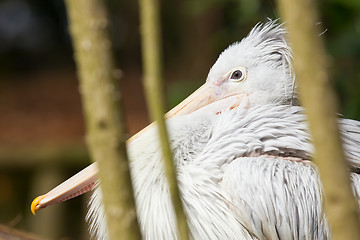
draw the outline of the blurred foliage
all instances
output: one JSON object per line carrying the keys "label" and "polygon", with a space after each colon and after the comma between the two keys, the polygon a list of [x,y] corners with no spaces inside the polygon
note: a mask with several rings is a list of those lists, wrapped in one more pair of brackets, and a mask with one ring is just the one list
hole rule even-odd
{"label": "blurred foliage", "polygon": [[324,27],[328,31],[324,34],[326,41],[327,49],[329,54],[331,66],[330,67],[331,75],[334,81],[339,98],[342,113],[347,117],[351,118],[360,119],[360,35],[360,1],[354,0],[345,1],[335,0],[330,1],[321,1],[320,8],[323,17]]}

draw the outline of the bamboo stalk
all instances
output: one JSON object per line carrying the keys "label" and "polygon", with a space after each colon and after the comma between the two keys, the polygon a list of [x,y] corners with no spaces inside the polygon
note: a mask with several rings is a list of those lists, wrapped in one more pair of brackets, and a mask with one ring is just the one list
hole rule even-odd
{"label": "bamboo stalk", "polygon": [[140,239],[141,235],[136,217],[136,212],[125,143],[126,139],[123,117],[121,110],[121,96],[118,89],[118,81],[111,48],[111,43],[108,31],[109,22],[103,0],[66,0],[67,9],[70,21],[70,29],[72,34],[76,60],[85,115],[87,132],[86,140],[92,160],[98,162],[100,176],[108,230],[110,239]]}
{"label": "bamboo stalk", "polygon": [[144,69],[144,84],[147,102],[149,110],[152,120],[156,120],[157,124],[161,143],[165,166],[165,170],[169,185],[169,188],[173,205],[175,210],[179,239],[184,240],[189,239],[189,232],[177,182],[177,176],[169,143],[168,134],[166,128],[164,114],[164,97],[162,93],[162,78],[160,40],[159,6],[158,0],[139,0],[140,12],[140,16],[142,40],[143,59]]}
{"label": "bamboo stalk", "polygon": [[292,1],[284,0],[278,0],[281,15],[286,22],[294,53],[294,64],[301,100],[305,108],[308,117],[310,130],[315,148],[315,161],[318,168],[323,186],[325,199],[325,208],[327,217],[330,227],[332,238],[337,240],[344,239],[348,240],[360,238],[360,230],[359,217],[356,203],[352,194],[349,178],[348,165],[345,160],[341,144],[335,112],[337,108],[335,96],[330,86],[329,78],[326,68],[327,66],[325,53],[321,37],[318,36],[320,32],[316,27],[317,15],[314,1],[310,0],[296,0]]}

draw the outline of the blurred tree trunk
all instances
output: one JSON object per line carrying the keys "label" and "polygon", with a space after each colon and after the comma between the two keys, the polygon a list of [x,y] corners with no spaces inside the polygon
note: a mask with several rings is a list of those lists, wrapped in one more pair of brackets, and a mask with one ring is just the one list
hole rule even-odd
{"label": "blurred tree trunk", "polygon": [[140,0],[139,4],[140,8],[140,16],[142,40],[143,59],[144,69],[144,84],[147,102],[149,110],[152,120],[156,120],[158,128],[164,161],[165,171],[168,181],[171,198],[175,212],[179,239],[184,240],[189,239],[189,232],[177,182],[177,174],[173,160],[166,128],[164,115],[165,113],[162,77],[160,39],[159,2],[156,0]]}
{"label": "blurred tree trunk", "polygon": [[100,176],[108,230],[110,239],[140,239],[141,235],[136,217],[136,212],[125,143],[126,139],[120,101],[121,97],[118,87],[119,70],[114,69],[114,62],[111,50],[112,46],[108,31],[109,23],[103,0],[67,0],[66,2],[76,59],[81,92],[86,120],[87,134],[87,142],[92,160],[98,162]]}
{"label": "blurred tree trunk", "polygon": [[321,39],[319,36],[320,31],[316,28],[317,17],[315,5],[312,0],[298,0],[294,1],[282,0],[278,0],[280,11],[289,31],[290,40],[294,53],[294,65],[300,93],[300,99],[305,108],[308,117],[310,130],[315,148],[315,161],[318,168],[323,186],[325,199],[325,209],[331,232],[332,238],[338,240],[342,239],[347,240],[360,238],[360,232],[359,217],[356,203],[352,194],[349,178],[348,165],[344,157],[335,113],[337,106],[334,94],[330,86],[329,77],[326,70],[327,65],[326,61],[326,57]]}

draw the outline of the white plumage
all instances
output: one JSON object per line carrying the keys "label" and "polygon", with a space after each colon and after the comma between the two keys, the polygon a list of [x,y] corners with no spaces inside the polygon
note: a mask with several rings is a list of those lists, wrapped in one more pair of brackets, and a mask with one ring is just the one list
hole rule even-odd
{"label": "white plumage", "polygon": [[[263,25],[256,26],[245,39],[232,45],[221,54],[209,73],[207,81],[217,86],[220,97],[224,92],[238,89],[246,95],[246,104],[234,109],[225,109],[218,115],[213,103],[192,113],[167,120],[171,143],[177,168],[179,184],[192,239],[330,239],[329,231],[322,207],[321,184],[315,167],[311,161],[313,150],[301,106],[293,106],[294,94],[294,79],[290,66],[291,51],[285,39],[285,31],[282,26],[271,21]],[[131,161],[131,171],[137,208],[137,213],[144,239],[176,239],[176,224],[164,173],[161,153],[156,128],[152,128],[141,136],[128,144],[128,150]],[[340,118],[339,122],[347,157],[355,169],[360,165],[360,122]],[[87,218],[91,223],[90,231],[98,239],[107,239],[106,228],[100,190],[96,189],[93,193]],[[359,199],[360,181],[358,174],[352,173],[351,177],[353,183],[355,196]],[[232,75],[237,68],[246,77],[233,79]]]}

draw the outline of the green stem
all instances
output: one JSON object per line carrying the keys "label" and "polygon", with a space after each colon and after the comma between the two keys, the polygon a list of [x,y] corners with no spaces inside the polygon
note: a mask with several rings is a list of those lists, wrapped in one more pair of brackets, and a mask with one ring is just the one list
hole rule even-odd
{"label": "green stem", "polygon": [[146,96],[151,118],[157,122],[162,149],[164,159],[166,175],[168,180],[170,193],[176,216],[179,239],[184,240],[189,239],[189,232],[185,214],[183,208],[179,190],[177,183],[176,172],[169,144],[168,135],[165,124],[164,113],[164,98],[162,92],[161,60],[159,18],[159,4],[157,0],[139,0],[140,10],[140,16],[142,40],[143,59],[144,69],[144,83]]}

